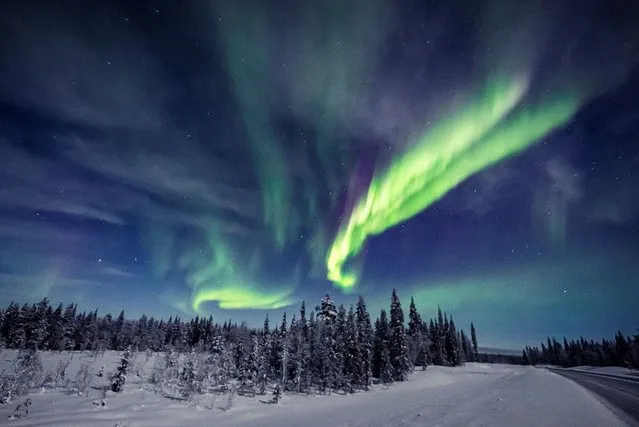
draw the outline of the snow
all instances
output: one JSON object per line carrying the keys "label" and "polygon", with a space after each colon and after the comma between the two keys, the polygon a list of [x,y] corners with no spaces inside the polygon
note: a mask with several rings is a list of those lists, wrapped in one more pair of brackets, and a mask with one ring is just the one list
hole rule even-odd
{"label": "snow", "polygon": [[[190,401],[173,400],[154,393],[146,382],[156,355],[136,354],[132,363],[132,369],[122,393],[106,392],[106,406],[100,406],[101,386],[106,385],[119,360],[117,352],[107,352],[103,355],[64,352],[42,354],[44,370],[55,370],[59,361],[71,360],[66,377],[73,379],[82,363],[90,364],[90,372],[97,373],[102,365],[106,366],[104,378],[95,377],[87,396],[74,395],[62,388],[37,390],[29,395],[33,403],[25,417],[8,421],[17,404],[25,400],[25,396],[16,398],[9,404],[0,406],[0,423],[15,426],[70,426],[89,425],[93,427],[182,426],[201,426],[205,425],[246,427],[275,426],[281,427],[358,426],[542,426],[621,426],[625,425],[589,392],[568,380],[545,370],[531,367],[469,363],[464,367],[450,368],[430,366],[426,371],[417,371],[409,376],[408,381],[393,384],[390,388],[377,384],[371,391],[347,395],[308,396],[285,393],[279,404],[265,404],[272,396],[249,397],[205,394],[197,396]],[[0,354],[0,369],[10,370],[16,352],[5,351]]]}

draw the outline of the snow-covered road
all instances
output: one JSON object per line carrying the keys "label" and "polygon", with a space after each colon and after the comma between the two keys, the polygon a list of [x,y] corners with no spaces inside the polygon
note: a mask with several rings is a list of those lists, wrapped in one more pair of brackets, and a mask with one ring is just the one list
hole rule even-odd
{"label": "snow-covered road", "polygon": [[[172,401],[145,390],[136,390],[132,387],[120,394],[108,396],[106,407],[95,406],[92,402],[95,398],[71,396],[60,391],[30,395],[33,403],[26,418],[8,421],[8,425],[23,426],[65,426],[120,427],[152,426],[156,427],[197,426],[279,427],[402,426],[619,426],[625,425],[589,392],[570,381],[543,369],[500,365],[469,364],[461,368],[429,367],[427,371],[416,371],[407,382],[394,384],[389,388],[377,386],[369,392],[351,395],[307,396],[286,394],[279,405],[260,404],[260,397],[254,398],[235,397],[229,410],[223,411],[227,401],[225,396],[217,397],[214,403],[211,396],[201,396],[197,402]],[[0,405],[0,420],[7,420],[15,405]]]}

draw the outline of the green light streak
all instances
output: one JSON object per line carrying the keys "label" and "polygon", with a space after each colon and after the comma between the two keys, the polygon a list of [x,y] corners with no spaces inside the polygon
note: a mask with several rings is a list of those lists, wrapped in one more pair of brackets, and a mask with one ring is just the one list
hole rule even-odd
{"label": "green light streak", "polygon": [[326,260],[328,278],[338,286],[347,289],[352,288],[358,279],[355,273],[343,271],[347,260],[358,254],[368,237],[379,234],[419,213],[434,203],[470,176],[494,164],[527,148],[554,128],[563,124],[575,113],[579,106],[578,98],[566,97],[531,108],[521,106],[514,109],[524,96],[527,86],[521,79],[510,82],[501,82],[489,86],[487,91],[468,107],[449,119],[441,121],[430,130],[410,149],[395,161],[382,173],[375,175],[367,192],[356,204],[345,226],[341,227],[329,250]]}
{"label": "green light streak", "polygon": [[192,303],[193,308],[196,312],[200,312],[202,304],[209,301],[217,301],[220,309],[277,309],[291,304],[293,302],[289,298],[289,292],[279,292],[275,293],[258,290],[246,285],[231,284],[233,285],[224,284],[213,288],[209,288],[199,289],[194,295]]}
{"label": "green light streak", "polygon": [[255,281],[250,278],[252,272],[261,271],[260,264],[259,251],[255,250],[252,256],[246,257],[245,264],[247,268],[240,272],[236,267],[236,260],[231,246],[226,243],[223,235],[214,224],[209,224],[205,243],[209,250],[192,251],[188,256],[180,260],[180,268],[185,269],[189,272],[187,280],[192,289],[191,305],[193,310],[199,313],[204,313],[203,304],[215,301],[220,309],[270,309],[279,308],[293,303],[290,296],[295,286],[272,286],[257,286]]}
{"label": "green light streak", "polygon": [[273,129],[271,104],[274,94],[268,80],[268,72],[276,49],[272,44],[264,10],[256,7],[243,8],[234,1],[223,1],[218,4],[222,17],[219,22],[218,33],[223,45],[229,75],[250,145],[250,149],[257,171],[257,176],[262,193],[263,220],[270,229],[277,247],[281,249],[291,234],[295,234],[298,224],[291,206],[289,180],[286,158]]}

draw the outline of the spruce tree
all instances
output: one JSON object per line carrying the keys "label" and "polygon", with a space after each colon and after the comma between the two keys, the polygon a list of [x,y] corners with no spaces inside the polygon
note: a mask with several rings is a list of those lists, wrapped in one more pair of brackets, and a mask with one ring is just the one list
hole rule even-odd
{"label": "spruce tree", "polygon": [[460,339],[461,351],[463,352],[464,356],[464,360],[469,362],[473,362],[472,349],[471,345],[469,345],[469,341],[466,335],[465,334],[464,330],[460,330]]}
{"label": "spruce tree", "polygon": [[296,319],[295,315],[293,315],[288,333],[287,347],[288,349],[287,354],[288,354],[286,366],[286,377],[292,383],[290,389],[294,390],[299,392],[302,379],[303,366],[302,359],[302,344],[301,329]]}
{"label": "spruce tree", "polygon": [[333,388],[337,390],[342,390],[347,391],[351,388],[347,386],[347,381],[350,374],[345,365],[345,362],[348,357],[348,346],[347,315],[345,307],[340,304],[338,308],[338,314],[335,327],[334,352],[334,363],[335,365],[333,373],[334,379]]}
{"label": "spruce tree", "polygon": [[388,385],[393,382],[393,366],[392,366],[390,353],[387,344],[383,343],[380,358],[380,370],[379,379],[383,384]]}
{"label": "spruce tree", "polygon": [[408,338],[411,369],[414,369],[416,365],[424,366],[426,362],[425,360],[424,347],[424,338],[422,334],[422,319],[415,306],[414,298],[412,296],[411,299],[409,309]]}
{"label": "spruce tree", "polygon": [[259,348],[257,380],[257,393],[261,394],[265,393],[268,380],[271,370],[270,360],[272,347],[271,334],[269,328],[269,319],[267,314],[262,332],[261,342]]}
{"label": "spruce tree", "polygon": [[127,349],[124,353],[120,360],[120,364],[117,368],[115,373],[111,378],[111,390],[114,392],[122,392],[126,379],[129,367],[130,349]]}
{"label": "spruce tree", "polygon": [[394,381],[404,381],[407,373],[410,372],[410,364],[408,350],[408,344],[404,322],[404,314],[398,297],[395,289],[393,289],[391,297],[390,320],[390,333],[389,350],[391,361],[393,377]]}
{"label": "spruce tree", "polygon": [[373,334],[370,316],[367,310],[366,304],[363,297],[359,295],[356,311],[357,335],[357,342],[361,359],[362,381],[360,385],[367,391],[370,384],[370,380],[372,373],[372,363],[373,351],[372,344]]}
{"label": "spruce tree", "polygon": [[[443,350],[441,346],[440,335],[439,329],[440,331],[439,323],[432,320],[434,319],[430,319],[429,330],[431,349],[432,362],[436,365],[443,365],[444,361]],[[441,310],[438,312],[441,313]]]}
{"label": "spruce tree", "polygon": [[458,350],[459,348],[457,333],[455,325],[451,315],[449,322],[447,320],[447,328],[445,338],[445,345],[446,357],[450,366],[457,366],[461,364]]}
{"label": "spruce tree", "polygon": [[306,317],[306,312],[305,303],[303,300],[300,310],[299,334],[300,338],[299,358],[300,364],[300,382],[298,387],[298,391],[301,392],[309,389],[312,383],[312,378],[313,370],[311,364],[311,344],[310,327]]}
{"label": "spruce tree", "polygon": [[318,314],[318,321],[316,322],[317,334],[317,341],[316,348],[317,356],[316,360],[318,368],[318,374],[321,384],[321,388],[324,392],[336,385],[340,375],[338,372],[341,368],[338,358],[342,356],[337,354],[339,350],[337,344],[337,329],[336,325],[338,314],[334,303],[328,294],[321,301]]}
{"label": "spruce tree", "polygon": [[384,349],[388,350],[389,329],[386,311],[382,309],[379,317],[375,322],[375,332],[373,353],[372,362],[372,373],[375,378],[380,378],[382,369],[382,358]]}
{"label": "spruce tree", "polygon": [[474,324],[471,321],[471,337],[473,356],[473,360],[475,361],[479,361],[477,340],[476,331]]}
{"label": "spruce tree", "polygon": [[345,340],[344,370],[346,382],[346,391],[353,392],[356,387],[363,386],[366,380],[363,363],[363,359],[358,341],[357,320],[352,305],[349,310],[346,323]]}

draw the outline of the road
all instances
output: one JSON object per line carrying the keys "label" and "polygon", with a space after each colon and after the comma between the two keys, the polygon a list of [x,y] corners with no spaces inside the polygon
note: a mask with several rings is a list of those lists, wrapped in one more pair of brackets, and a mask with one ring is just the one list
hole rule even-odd
{"label": "road", "polygon": [[550,371],[567,378],[593,392],[607,403],[620,416],[631,425],[639,426],[639,379],[623,379],[565,369],[549,369]]}

